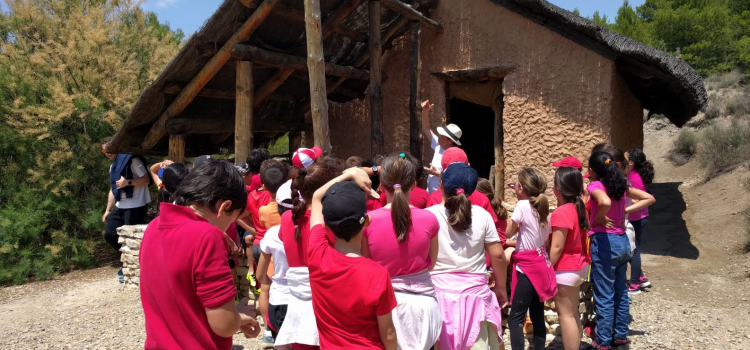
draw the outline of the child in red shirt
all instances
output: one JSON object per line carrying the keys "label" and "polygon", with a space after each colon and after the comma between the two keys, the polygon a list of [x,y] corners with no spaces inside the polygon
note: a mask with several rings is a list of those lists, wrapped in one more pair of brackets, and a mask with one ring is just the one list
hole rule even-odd
{"label": "child in red shirt", "polygon": [[[373,261],[362,257],[360,250],[363,229],[369,222],[366,212],[366,196],[364,190],[369,191],[371,183],[366,173],[360,169],[352,168],[317,190],[313,196],[310,221],[311,228],[308,259],[314,311],[319,332],[321,347],[325,349],[397,349],[396,335],[391,314],[397,303],[389,275],[386,269]],[[332,247],[325,235],[326,226],[335,234],[335,242]]]}
{"label": "child in red shirt", "polygon": [[246,200],[243,179],[232,165],[224,161],[213,161],[198,167],[188,174],[174,195],[176,205],[167,202],[160,205],[160,216],[153,220],[146,229],[140,251],[140,290],[145,319],[146,336],[145,349],[214,349],[228,350],[232,348],[232,336],[241,328],[247,337],[256,337],[260,330],[253,311],[245,298],[235,307],[236,291],[228,261],[230,250],[224,232],[237,218],[244,209]]}

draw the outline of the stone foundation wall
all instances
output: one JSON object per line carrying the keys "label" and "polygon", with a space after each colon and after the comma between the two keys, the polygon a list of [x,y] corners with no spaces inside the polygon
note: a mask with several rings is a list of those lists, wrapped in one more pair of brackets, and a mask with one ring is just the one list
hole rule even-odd
{"label": "stone foundation wall", "polygon": [[[139,287],[140,277],[139,252],[145,229],[148,225],[137,225],[133,226],[123,226],[117,229],[118,237],[118,243],[122,244],[120,251],[122,254],[120,259],[123,265],[123,272],[125,284],[136,288]],[[236,269],[237,273],[234,277],[235,284],[239,296],[243,297],[247,297],[251,296],[249,282],[246,277],[248,270],[248,263],[245,255],[238,257],[238,265]]]}

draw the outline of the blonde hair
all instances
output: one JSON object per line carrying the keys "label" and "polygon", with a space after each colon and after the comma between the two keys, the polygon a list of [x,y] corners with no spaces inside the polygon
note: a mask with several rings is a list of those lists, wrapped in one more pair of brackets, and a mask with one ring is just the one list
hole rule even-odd
{"label": "blonde hair", "polygon": [[546,228],[548,226],[549,202],[545,192],[547,188],[547,182],[546,178],[542,172],[534,168],[523,168],[518,176],[519,182],[523,189],[523,192],[528,196],[531,206],[536,212],[538,216],[540,227]]}

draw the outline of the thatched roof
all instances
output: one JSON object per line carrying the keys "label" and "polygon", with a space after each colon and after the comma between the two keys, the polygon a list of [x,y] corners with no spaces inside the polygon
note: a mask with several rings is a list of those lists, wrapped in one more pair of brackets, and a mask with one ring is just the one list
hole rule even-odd
{"label": "thatched roof", "polygon": [[[701,78],[688,64],[668,54],[622,36],[542,0],[489,0],[520,14],[616,62],[619,71],[646,108],[653,112],[666,115],[674,124],[680,126],[706,106],[707,97]],[[154,83],[145,89],[108,148],[114,152],[153,153],[165,154],[168,147],[168,137],[164,136],[151,150],[140,149],[140,145],[148,131],[175,98],[175,92],[190,82],[216,52],[256,10],[242,5],[258,0],[225,0],[199,31],[191,37]],[[300,21],[299,14],[304,13],[302,1],[283,0],[253,34],[246,43],[270,51],[304,57],[306,50],[304,22]],[[305,125],[304,114],[309,96],[309,88],[306,72],[296,71],[271,96],[254,110],[254,125]],[[208,82],[203,91],[213,93],[213,97],[197,96],[177,118],[215,121],[233,125],[235,109],[234,92],[236,80],[236,65],[231,60]],[[369,23],[367,1],[363,2],[341,22],[340,29],[326,39],[323,45],[327,62],[350,67],[368,53],[367,40]],[[232,150],[233,141],[231,137],[222,138],[208,134],[187,135],[186,152],[188,156]],[[360,80],[347,80],[328,96],[331,101],[344,102],[363,97],[368,82]],[[391,39],[405,32],[405,18],[383,7],[382,12],[383,33],[395,32]],[[254,64],[253,77],[256,90],[270,77],[278,73],[280,69]],[[323,23],[336,9],[353,0],[320,0]],[[424,13],[438,4],[438,0],[401,0],[415,5]],[[265,133],[256,134],[256,143],[269,141],[280,134],[270,126]],[[369,64],[365,61],[358,68],[367,69]],[[384,42],[384,48],[388,48],[388,42]]]}
{"label": "thatched roof", "polygon": [[[165,92],[190,82],[209,60],[214,52],[223,45],[252,14],[255,9],[246,7],[238,0],[225,0],[197,33],[190,37],[174,59],[170,62],[161,74],[141,95],[120,129],[110,144],[109,149],[114,152],[165,153],[168,148],[168,136],[163,137],[151,150],[140,150],[140,144],[153,124],[174,99],[176,95]],[[246,43],[265,50],[305,57],[306,47],[304,22],[300,20],[300,14],[304,14],[303,2],[283,0],[262,23]],[[267,122],[276,125],[303,125],[309,90],[306,71],[296,71],[276,91],[272,96],[255,109],[254,121],[257,126]],[[348,37],[353,35],[367,38],[369,26],[367,1],[361,1],[360,5],[341,22],[340,26],[349,36],[333,33],[323,44],[326,61],[345,66],[353,65],[369,49],[366,41],[356,41]],[[196,97],[179,116],[179,118],[225,120],[234,121],[235,101],[231,97],[234,92],[236,81],[236,64],[230,60],[203,89],[229,93],[228,98]],[[229,138],[220,143],[212,142],[209,134],[187,135],[186,152],[187,156],[210,153],[233,148],[233,139]],[[327,96],[331,101],[344,102],[363,97],[368,84],[364,81],[346,80],[338,89]],[[255,90],[270,77],[277,73],[280,69],[256,64],[252,67]],[[383,33],[389,32],[395,25],[404,23],[401,16],[383,7],[381,17]],[[324,23],[329,15],[349,0],[320,0],[322,18]],[[419,6],[422,11],[438,3],[434,0],[404,1]],[[279,133],[255,135],[258,142],[267,141]],[[405,27],[391,37],[396,37],[405,31]],[[368,69],[367,62],[358,68]],[[388,42],[384,42],[384,48],[389,48]]]}
{"label": "thatched roof", "polygon": [[605,28],[543,0],[490,0],[519,14],[577,43],[614,61],[620,74],[624,77],[634,94],[650,112],[664,115],[677,126],[681,126],[700,111],[705,109],[707,102],[707,94],[701,76],[687,63],[673,56]]}

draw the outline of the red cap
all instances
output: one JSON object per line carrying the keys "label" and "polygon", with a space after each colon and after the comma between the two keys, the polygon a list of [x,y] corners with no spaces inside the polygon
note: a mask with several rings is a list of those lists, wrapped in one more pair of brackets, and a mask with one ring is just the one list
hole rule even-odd
{"label": "red cap", "polygon": [[552,163],[553,167],[572,167],[581,171],[583,167],[582,164],[577,158],[573,157],[566,157],[561,160],[557,162]]}
{"label": "red cap", "polygon": [[451,147],[444,151],[441,162],[441,167],[443,171],[448,168],[448,166],[454,163],[459,163],[468,164],[468,159],[466,154],[461,148],[455,147]]}
{"label": "red cap", "polygon": [[314,147],[310,149],[304,148],[299,149],[292,155],[292,163],[295,167],[302,168],[306,168],[313,164],[315,160],[323,154],[321,147]]}

